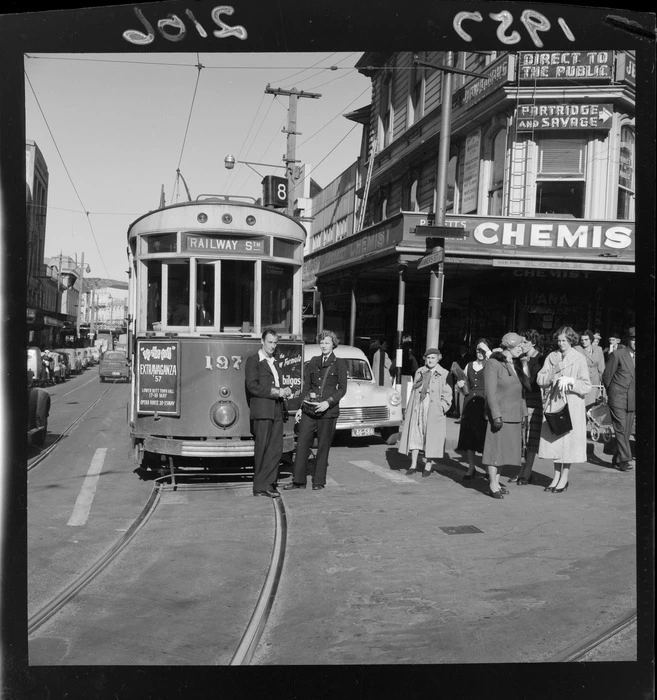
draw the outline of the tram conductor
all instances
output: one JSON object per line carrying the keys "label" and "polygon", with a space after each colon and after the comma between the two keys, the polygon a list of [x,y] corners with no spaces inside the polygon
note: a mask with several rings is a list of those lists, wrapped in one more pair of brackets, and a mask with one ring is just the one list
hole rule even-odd
{"label": "tram conductor", "polygon": [[280,496],[275,486],[283,450],[284,420],[284,401],[292,395],[291,387],[283,387],[281,381],[281,373],[274,356],[278,341],[278,333],[272,329],[264,329],[261,338],[261,349],[256,353],[247,357],[245,368],[245,375],[247,399],[250,409],[251,429],[255,439],[254,454],[254,468],[253,495],[274,498]]}

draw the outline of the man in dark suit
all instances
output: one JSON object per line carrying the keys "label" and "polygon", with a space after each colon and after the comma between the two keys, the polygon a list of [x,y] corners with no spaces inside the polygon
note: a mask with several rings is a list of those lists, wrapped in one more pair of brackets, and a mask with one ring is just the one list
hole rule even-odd
{"label": "man in dark suit", "polygon": [[247,357],[245,368],[246,391],[250,409],[251,426],[255,441],[254,454],[254,471],[253,492],[254,496],[278,497],[280,495],[274,485],[276,481],[283,448],[284,412],[284,400],[291,396],[291,388],[282,386],[280,370],[274,356],[278,340],[278,333],[272,329],[265,329],[261,338],[261,349],[256,353]]}
{"label": "man in dark suit", "polygon": [[615,447],[612,463],[621,471],[627,471],[633,468],[629,463],[632,457],[629,437],[633,428],[635,409],[635,327],[630,327],[626,333],[626,345],[619,345],[609,356],[601,379],[607,391],[608,397],[608,403],[616,438]]}

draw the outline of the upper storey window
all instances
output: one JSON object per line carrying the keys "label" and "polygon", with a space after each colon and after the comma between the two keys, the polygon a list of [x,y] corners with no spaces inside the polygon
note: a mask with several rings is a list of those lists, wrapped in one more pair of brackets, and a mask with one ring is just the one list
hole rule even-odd
{"label": "upper storey window", "polygon": [[[424,107],[426,83],[425,78],[425,67],[418,65],[413,65],[410,72],[410,78],[408,102],[408,126],[410,127],[422,118],[424,114]],[[418,54],[419,60],[426,60],[424,54],[426,52],[422,52]]]}
{"label": "upper storey window", "polygon": [[618,189],[617,219],[634,219],[635,213],[634,157],[635,157],[635,138],[634,131],[628,127],[622,127],[621,134],[619,160]]}
{"label": "upper storey window", "polygon": [[586,139],[579,135],[557,137],[542,137],[538,139],[538,173],[536,187],[536,213],[572,216],[576,218],[584,218],[585,188]]}
{"label": "upper storey window", "polygon": [[379,109],[379,142],[383,148],[387,147],[392,142],[393,134],[393,120],[394,116],[392,99],[393,95],[392,89],[393,87],[392,70],[388,69],[382,80]]}

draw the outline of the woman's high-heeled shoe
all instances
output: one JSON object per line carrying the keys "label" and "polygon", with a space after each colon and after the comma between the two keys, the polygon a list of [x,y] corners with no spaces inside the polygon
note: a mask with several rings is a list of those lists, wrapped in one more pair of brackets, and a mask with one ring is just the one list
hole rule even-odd
{"label": "woman's high-heeled shoe", "polygon": [[504,497],[501,492],[502,491],[496,491],[488,490],[488,495],[496,499],[503,499]]}
{"label": "woman's high-heeled shoe", "polygon": [[560,488],[560,489],[555,487],[552,490],[553,493],[562,493],[568,488],[569,484],[569,482],[567,482],[564,487]]}
{"label": "woman's high-heeled shoe", "polygon": [[471,471],[473,472],[468,472],[464,475],[462,476],[463,480],[471,480],[475,478],[476,476],[476,470]]}
{"label": "woman's high-heeled shoe", "polygon": [[509,494],[509,492],[505,487],[501,486],[499,487],[500,493],[507,495],[505,494]]}
{"label": "woman's high-heeled shoe", "polygon": [[554,486],[547,486],[549,487],[545,487],[544,490],[546,492],[554,492]]}

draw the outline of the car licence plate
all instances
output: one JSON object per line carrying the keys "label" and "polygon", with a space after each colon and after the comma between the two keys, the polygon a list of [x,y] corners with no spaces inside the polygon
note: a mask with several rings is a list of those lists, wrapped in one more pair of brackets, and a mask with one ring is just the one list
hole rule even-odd
{"label": "car licence plate", "polygon": [[117,371],[113,371],[112,374],[114,376],[120,376],[121,372]]}
{"label": "car licence plate", "polygon": [[374,428],[370,427],[362,427],[360,428],[352,428],[351,433],[352,437],[357,437],[370,436],[375,434]]}

